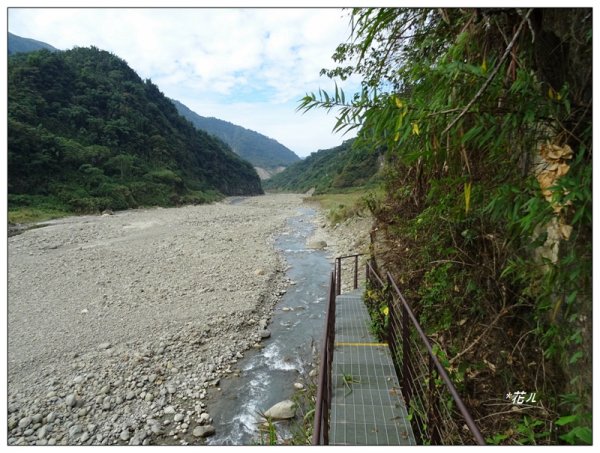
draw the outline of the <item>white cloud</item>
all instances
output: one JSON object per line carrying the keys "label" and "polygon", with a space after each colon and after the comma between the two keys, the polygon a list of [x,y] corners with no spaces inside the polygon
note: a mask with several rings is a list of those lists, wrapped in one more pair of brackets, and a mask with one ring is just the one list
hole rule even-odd
{"label": "white cloud", "polygon": [[[311,113],[312,119],[294,112],[297,102],[306,92],[315,91],[320,87],[331,89],[334,82],[318,76],[321,68],[335,66],[330,58],[336,47],[348,37],[348,18],[340,9],[131,9],[60,9],[10,8],[9,13],[9,32],[43,41],[62,49],[93,45],[112,52],[125,60],[143,78],[151,78],[165,94],[179,100],[191,108],[200,107],[199,114],[219,117],[273,136],[296,152],[303,154],[341,142],[342,138],[332,136],[333,117]],[[352,80],[346,86],[357,86]]]}

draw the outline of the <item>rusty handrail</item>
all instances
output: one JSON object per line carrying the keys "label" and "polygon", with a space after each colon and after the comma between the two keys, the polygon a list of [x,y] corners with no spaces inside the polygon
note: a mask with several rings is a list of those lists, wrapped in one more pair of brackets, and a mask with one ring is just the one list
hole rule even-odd
{"label": "rusty handrail", "polygon": [[317,394],[315,406],[315,413],[312,442],[313,445],[328,445],[329,441],[329,409],[331,404],[332,388],[331,370],[333,358],[335,326],[336,296],[341,294],[341,277],[342,271],[341,260],[348,258],[354,258],[354,289],[358,289],[358,257],[364,254],[352,254],[354,255],[341,256],[336,258],[330,280],[328,304],[326,312],[325,331],[321,349],[319,373]]}
{"label": "rusty handrail", "polygon": [[[443,366],[434,352],[430,342],[390,273],[388,271],[387,276],[388,285],[393,289],[401,303],[402,349],[402,374],[402,386],[407,406],[409,406],[415,384],[409,380],[411,366],[411,351],[409,327],[408,320],[410,320],[429,356],[428,364],[429,372],[429,390],[430,400],[428,405],[430,418],[436,419],[440,412],[436,409],[435,402],[430,399],[434,397],[434,389],[433,368],[437,369],[438,375],[442,380],[450,393],[477,444],[482,445],[486,444],[482,435]],[[384,289],[386,285],[374,269],[369,260],[366,267],[367,280],[372,281],[373,276]],[[396,349],[395,333],[393,329],[393,322],[390,320],[388,336],[392,341],[388,341],[394,360],[397,356]],[[397,315],[393,305],[389,303],[390,319],[394,320]],[[435,435],[432,428],[431,437]]]}
{"label": "rusty handrail", "polygon": [[336,294],[339,295],[341,294],[341,285],[342,267],[341,263],[343,259],[354,258],[354,276],[353,285],[354,289],[358,289],[358,257],[365,254],[360,253],[355,254],[336,257],[335,262],[336,284]]}
{"label": "rusty handrail", "polygon": [[329,441],[329,410],[331,402],[331,367],[333,356],[335,321],[336,281],[336,269],[331,273],[330,282],[328,304],[326,312],[325,332],[322,344],[317,394],[315,406],[315,413],[312,442],[313,445],[328,445]]}

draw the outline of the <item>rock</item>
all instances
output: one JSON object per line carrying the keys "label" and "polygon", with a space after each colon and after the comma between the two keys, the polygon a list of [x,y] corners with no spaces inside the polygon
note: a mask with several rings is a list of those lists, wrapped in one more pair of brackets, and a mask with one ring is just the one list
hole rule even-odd
{"label": "rock", "polygon": [[150,429],[153,434],[159,435],[163,432],[160,426],[161,425],[156,424],[152,424],[154,425],[151,425]]}
{"label": "rock", "polygon": [[32,422],[32,417],[28,416],[26,416],[19,421],[18,426],[19,428],[24,429],[28,427]]}
{"label": "rock", "polygon": [[298,382],[294,383],[294,388],[298,390],[300,390],[304,389],[304,385],[301,383]]}
{"label": "rock", "polygon": [[202,413],[200,416],[200,424],[203,425],[210,423],[210,415],[207,413]]}
{"label": "rock", "polygon": [[207,425],[205,426],[197,426],[193,431],[193,436],[197,437],[201,437],[204,438],[212,435],[216,432],[214,427],[211,425]]}
{"label": "rock", "polygon": [[75,407],[77,403],[77,399],[75,394],[69,394],[65,399],[65,404],[69,407]]}
{"label": "rock", "polygon": [[38,439],[43,439],[46,437],[47,433],[47,425],[44,425],[38,430],[37,435]]}
{"label": "rock", "polygon": [[267,329],[263,329],[265,330],[260,331],[260,336],[262,339],[266,339],[270,337],[271,336],[271,332]]}
{"label": "rock", "polygon": [[85,378],[83,376],[79,375],[74,378],[73,381],[76,384],[80,384],[84,382]]}
{"label": "rock", "polygon": [[110,209],[104,209],[106,210],[102,211],[102,216],[110,216],[114,215],[114,212]]}
{"label": "rock", "polygon": [[103,350],[109,349],[111,346],[112,345],[108,342],[105,342],[98,345],[98,349]]}
{"label": "rock", "polygon": [[318,371],[316,369],[312,369],[309,373],[309,376],[312,377],[316,377],[318,375]]}
{"label": "rock", "polygon": [[13,417],[12,417],[8,419],[8,430],[11,431],[17,427],[18,425],[18,424],[17,420]]}
{"label": "rock", "polygon": [[184,415],[180,413],[179,413],[174,416],[174,420],[175,422],[179,422],[183,420],[184,419]]}
{"label": "rock", "polygon": [[262,319],[259,321],[259,325],[260,329],[266,329],[268,325],[268,320],[266,319]]}
{"label": "rock", "polygon": [[155,396],[151,393],[147,393],[145,397],[145,401],[149,402],[153,401],[154,397]]}
{"label": "rock", "polygon": [[120,434],[119,438],[123,441],[127,441],[129,440],[131,435],[128,429],[124,429]]}
{"label": "rock", "polygon": [[106,410],[110,410],[112,406],[111,398],[108,396],[106,397],[105,397],[102,404],[102,408]]}
{"label": "rock", "polygon": [[39,413],[38,413],[34,415],[33,415],[32,419],[33,423],[40,423],[42,421],[43,417],[43,415]]}
{"label": "rock", "polygon": [[46,417],[47,424],[48,423],[52,423],[56,420],[57,416],[58,415],[54,412],[50,412]]}
{"label": "rock", "polygon": [[133,400],[131,399],[135,398],[135,392],[133,390],[129,390],[131,391],[128,391],[125,398],[127,399],[125,400]]}
{"label": "rock", "polygon": [[256,269],[254,273],[255,273],[256,276],[260,276],[265,274],[265,273],[264,269],[260,268],[258,269]]}
{"label": "rock", "polygon": [[323,249],[327,247],[327,243],[324,241],[321,240],[317,241],[309,241],[307,245],[309,249],[319,249],[317,250]]}
{"label": "rock", "polygon": [[293,401],[289,400],[285,400],[276,404],[263,413],[266,418],[270,418],[274,420],[279,420],[290,419],[295,417],[296,409],[296,405]]}
{"label": "rock", "polygon": [[83,430],[81,425],[77,424],[72,426],[69,429],[69,437],[72,438],[77,436],[82,433]]}
{"label": "rock", "polygon": [[86,442],[90,437],[90,434],[87,432],[83,432],[83,433],[80,438],[79,441],[82,443]]}
{"label": "rock", "polygon": [[171,414],[175,413],[175,411],[174,407],[170,405],[171,406],[167,406],[164,410],[164,413],[167,414]]}

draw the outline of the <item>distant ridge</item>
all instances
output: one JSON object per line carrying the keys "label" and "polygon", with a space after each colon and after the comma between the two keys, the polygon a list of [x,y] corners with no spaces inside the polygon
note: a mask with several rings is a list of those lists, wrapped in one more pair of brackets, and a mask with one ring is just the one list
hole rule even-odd
{"label": "distant ridge", "polygon": [[267,190],[305,192],[314,187],[316,194],[334,192],[355,187],[366,187],[376,183],[381,164],[380,153],[369,148],[354,146],[355,139],[350,139],[336,147],[315,152],[303,160],[288,167],[282,172],[263,182],[263,187]]}
{"label": "distant ridge", "polygon": [[262,134],[220,119],[203,117],[194,112],[179,101],[172,100],[180,114],[187,119],[197,128],[214,135],[226,142],[238,155],[249,162],[254,166],[266,170],[270,174],[281,171],[281,167],[286,167],[293,163],[300,161],[299,157],[292,151],[277,141]]}
{"label": "distant ridge", "polygon": [[51,51],[59,51],[56,48],[44,42],[28,38],[21,37],[8,32],[8,55],[19,53],[25,53],[32,52],[44,49]]}

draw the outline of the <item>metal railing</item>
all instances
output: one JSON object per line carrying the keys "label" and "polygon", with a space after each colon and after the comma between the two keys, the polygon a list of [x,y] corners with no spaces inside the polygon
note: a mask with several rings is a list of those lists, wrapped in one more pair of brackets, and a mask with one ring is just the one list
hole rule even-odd
{"label": "metal railing", "polygon": [[342,282],[342,260],[349,258],[354,258],[353,286],[356,290],[358,287],[358,257],[361,254],[355,254],[336,258],[334,268],[331,274],[330,281],[328,303],[326,313],[325,330],[320,357],[320,365],[313,432],[312,445],[329,445],[329,408],[331,407],[332,385],[331,372],[333,357],[335,329],[336,296],[341,294]]}
{"label": "metal railing", "polygon": [[336,258],[335,264],[336,286],[336,295],[340,295],[342,287],[341,285],[342,271],[342,260],[349,258],[354,258],[353,284],[353,288],[356,289],[358,288],[358,268],[359,270],[358,261],[358,257],[364,254],[353,254],[351,255],[342,256]]}
{"label": "metal railing", "polygon": [[[388,309],[387,331],[388,341],[392,356],[415,437],[419,443],[437,445],[442,444],[463,445],[472,444],[485,445],[484,439],[435,352],[430,340],[426,335],[389,272],[386,276],[386,283],[381,279],[369,260],[366,266],[367,289],[378,291]],[[380,306],[371,309],[379,310]]]}

